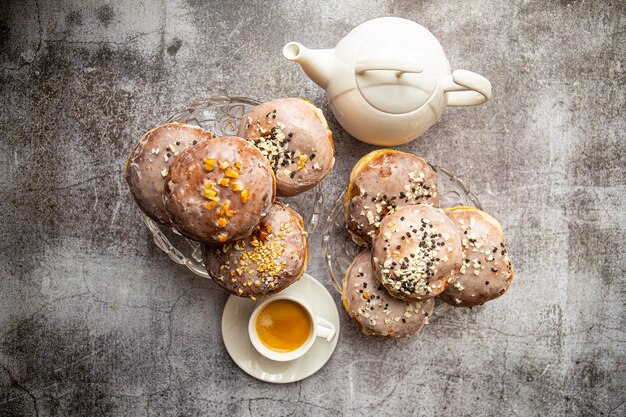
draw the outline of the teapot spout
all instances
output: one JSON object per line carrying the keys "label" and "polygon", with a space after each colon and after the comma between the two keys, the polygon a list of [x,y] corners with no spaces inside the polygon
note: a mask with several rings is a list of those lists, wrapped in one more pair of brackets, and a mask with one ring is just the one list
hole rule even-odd
{"label": "teapot spout", "polygon": [[329,83],[334,64],[334,49],[323,49],[313,50],[308,48],[297,42],[289,42],[284,46],[282,51],[285,58],[298,63],[302,68],[309,78],[322,88],[326,89]]}

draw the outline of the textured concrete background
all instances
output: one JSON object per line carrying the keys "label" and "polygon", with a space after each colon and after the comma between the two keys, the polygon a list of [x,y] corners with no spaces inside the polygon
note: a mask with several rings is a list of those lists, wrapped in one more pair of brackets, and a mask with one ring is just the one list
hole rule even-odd
{"label": "textured concrete background", "polygon": [[[624,66],[626,38],[626,14],[621,1],[374,1],[339,2],[327,5],[301,0],[246,4],[197,1],[24,0],[0,4],[0,236],[0,415],[142,415],[317,416],[362,415],[544,416],[549,415],[622,416],[626,414],[624,249],[626,185]],[[381,15],[403,16],[425,24],[441,41],[453,68],[470,69],[491,79],[495,98],[485,107],[449,109],[439,124],[417,141],[402,147],[447,167],[470,183],[488,211],[503,223],[516,269],[516,280],[509,294],[479,310],[458,310],[431,324],[416,338],[394,342],[364,338],[342,312],[342,334],[336,352],[325,368],[309,379],[287,386],[274,386],[248,377],[232,363],[220,339],[220,315],[227,296],[212,284],[171,263],[152,243],[121,177],[121,164],[142,132],[196,98],[225,93],[265,99],[305,95],[327,109],[322,91],[304,76],[299,67],[282,59],[280,51],[285,41],[298,40],[310,47],[330,47],[356,24]],[[353,163],[371,148],[345,135],[327,113],[335,129],[338,162],[323,186],[327,209],[345,185]],[[319,234],[312,237],[310,272],[331,288],[322,265]]]}

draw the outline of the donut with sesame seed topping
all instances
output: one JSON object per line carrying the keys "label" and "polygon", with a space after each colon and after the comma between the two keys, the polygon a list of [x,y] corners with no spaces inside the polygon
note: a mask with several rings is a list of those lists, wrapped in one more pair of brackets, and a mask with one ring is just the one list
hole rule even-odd
{"label": "donut with sesame seed topping", "polygon": [[163,201],[165,178],[176,155],[188,147],[212,139],[212,133],[196,126],[180,123],[168,123],[151,129],[143,135],[131,153],[124,166],[124,175],[135,201],[141,210],[148,216],[159,223],[166,224],[170,223],[166,213]]}
{"label": "donut with sesame seed topping", "polygon": [[276,177],[278,196],[295,196],[315,187],[331,170],[335,160],[332,134],[321,110],[308,100],[297,98],[286,98],[269,101],[256,106],[243,116],[238,129],[238,135],[250,141],[267,157]]}
{"label": "donut with sesame seed topping", "polygon": [[471,307],[483,304],[488,301],[498,298],[506,292],[512,283],[514,276],[513,267],[507,249],[502,229],[498,221],[488,214],[476,208],[467,206],[459,206],[444,210],[446,214],[454,223],[460,236],[463,253],[463,259],[461,268],[455,275],[455,282],[449,286],[440,296],[441,300],[453,306],[462,307]]}
{"label": "donut with sesame seed topping", "polygon": [[257,299],[271,295],[284,289],[299,279],[306,269],[308,254],[307,234],[301,216],[291,208],[277,201],[250,236],[244,239],[221,246],[204,245],[204,262],[208,273],[218,285],[237,296]]}
{"label": "donut with sesame seed topping", "polygon": [[434,299],[423,301],[405,301],[391,296],[388,292],[375,278],[371,260],[371,251],[367,248],[357,255],[348,269],[343,282],[342,299],[344,307],[348,313],[359,325],[363,334],[386,338],[400,338],[414,335],[428,322],[428,318],[432,313],[434,306]]}
{"label": "donut with sesame seed topping", "polygon": [[164,198],[165,208],[172,225],[183,235],[194,240],[211,244],[221,244],[238,240],[249,236],[271,208],[275,195],[275,182],[273,173],[266,159],[260,151],[242,138],[230,136],[216,138],[184,150],[175,157],[166,180]]}
{"label": "donut with sesame seed topping", "polygon": [[348,187],[344,201],[344,215],[347,228],[356,243],[364,245],[371,243],[372,237],[385,216],[404,206],[416,204],[427,204],[435,207],[439,206],[440,195],[438,191],[436,174],[425,160],[412,154],[390,149],[381,149],[369,153],[360,159],[352,170]]}
{"label": "donut with sesame seed topping", "polygon": [[455,273],[460,269],[462,258],[461,241],[454,224],[445,214],[443,210],[424,205],[404,206],[383,219],[372,241],[372,263],[376,279],[394,296],[408,301],[413,300],[422,301],[435,297],[444,291],[453,280]]}

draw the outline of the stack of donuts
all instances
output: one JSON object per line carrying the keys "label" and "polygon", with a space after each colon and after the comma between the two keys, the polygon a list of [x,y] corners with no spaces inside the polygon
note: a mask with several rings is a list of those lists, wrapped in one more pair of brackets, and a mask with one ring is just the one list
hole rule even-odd
{"label": "stack of donuts", "polygon": [[167,123],[151,129],[142,136],[125,164],[124,175],[136,203],[145,214],[156,222],[173,227],[184,236],[203,244],[204,263],[208,273],[219,286],[236,295],[255,299],[279,292],[299,279],[306,269],[308,250],[307,236],[301,216],[287,205],[274,200],[276,196],[288,197],[300,194],[314,187],[329,173],[334,163],[334,149],[331,132],[321,111],[306,99],[287,98],[270,101],[254,107],[242,119],[236,136],[217,136],[199,127],[182,123]]}
{"label": "stack of donuts", "polygon": [[462,206],[443,209],[439,208],[440,196],[435,172],[423,159],[411,154],[387,149],[382,149],[367,154],[353,167],[344,203],[345,224],[355,242],[366,247],[353,261],[344,277],[342,299],[345,309],[365,334],[386,338],[399,338],[413,335],[420,330],[433,310],[436,298],[455,307],[473,307],[494,299],[505,293],[513,281],[513,267],[507,252],[503,231],[498,221],[488,214],[474,207]]}

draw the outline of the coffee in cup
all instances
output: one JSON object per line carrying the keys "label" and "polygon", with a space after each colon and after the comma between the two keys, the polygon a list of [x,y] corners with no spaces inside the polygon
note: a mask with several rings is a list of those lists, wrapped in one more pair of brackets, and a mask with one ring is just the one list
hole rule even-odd
{"label": "coffee in cup", "polygon": [[278,296],[271,298],[259,304],[251,315],[248,328],[251,341],[256,350],[264,356],[277,361],[287,361],[295,359],[305,354],[313,344],[316,337],[323,337],[329,342],[333,340],[336,330],[334,326],[326,320],[315,315],[303,300],[288,296]]}
{"label": "coffee in cup", "polygon": [[278,299],[268,303],[261,309],[256,317],[255,324],[255,329],[259,339],[267,348],[280,353],[290,352],[302,346],[309,339],[312,328],[311,320],[307,310],[298,303],[288,299]]}

